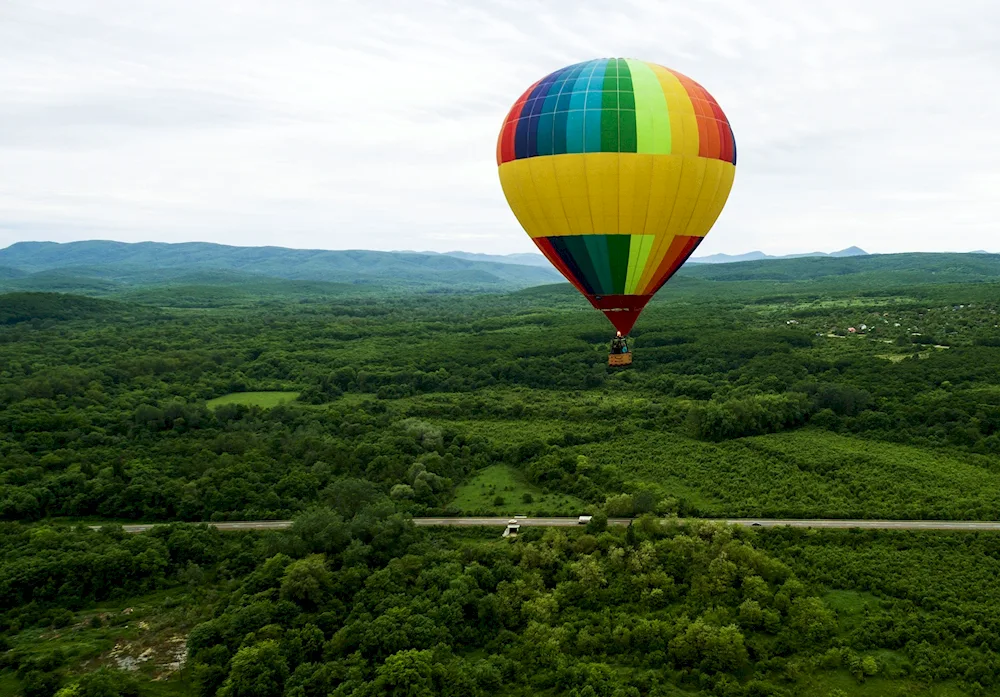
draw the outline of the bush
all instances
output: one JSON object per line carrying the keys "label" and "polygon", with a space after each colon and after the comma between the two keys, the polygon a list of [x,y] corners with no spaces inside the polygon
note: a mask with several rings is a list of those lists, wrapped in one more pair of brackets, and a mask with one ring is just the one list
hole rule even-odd
{"label": "bush", "polygon": [[61,608],[51,612],[51,626],[55,628],[64,628],[73,623],[74,615],[69,609]]}
{"label": "bush", "polygon": [[135,677],[123,671],[106,668],[101,668],[93,672],[83,675],[79,680],[58,692],[56,697],[139,697],[140,693],[139,685]]}
{"label": "bush", "polygon": [[61,681],[59,675],[53,672],[47,672],[39,670],[31,670],[23,677],[23,697],[51,697],[56,691]]}

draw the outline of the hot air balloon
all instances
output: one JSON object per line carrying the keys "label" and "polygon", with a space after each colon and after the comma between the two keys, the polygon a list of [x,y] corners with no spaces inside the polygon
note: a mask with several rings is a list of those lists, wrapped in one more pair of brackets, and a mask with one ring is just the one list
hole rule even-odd
{"label": "hot air balloon", "polygon": [[[694,80],[662,66],[640,60],[611,58],[590,60],[557,70],[529,87],[509,110],[496,146],[501,185],[514,215],[547,259],[616,327],[624,342],[646,304],[692,254],[718,218],[730,192],[735,173],[736,145],[728,120],[713,97]],[[626,351],[612,363],[631,363],[631,353]]]}

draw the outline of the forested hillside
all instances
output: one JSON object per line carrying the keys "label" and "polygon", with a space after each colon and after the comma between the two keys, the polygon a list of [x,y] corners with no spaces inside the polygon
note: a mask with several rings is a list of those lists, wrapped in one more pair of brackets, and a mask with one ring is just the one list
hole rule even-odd
{"label": "forested hillside", "polygon": [[107,241],[87,241],[70,243],[20,242],[0,251],[0,265],[15,269],[19,274],[7,279],[0,273],[0,282],[9,289],[40,290],[68,290],[74,282],[83,284],[101,282],[109,285],[104,290],[161,283],[209,283],[213,285],[231,285],[235,283],[254,283],[275,278],[374,286],[381,290],[391,288],[467,290],[503,290],[553,282],[561,278],[548,266],[460,258],[448,255],[401,252],[302,250],[274,247],[237,247],[207,243],[123,243]]}
{"label": "forested hillside", "polygon": [[74,295],[43,293],[13,293],[0,296],[0,324],[9,325],[24,322],[40,323],[49,320],[73,320],[107,318],[120,318],[124,315],[137,314],[148,315],[152,311],[148,308]]}

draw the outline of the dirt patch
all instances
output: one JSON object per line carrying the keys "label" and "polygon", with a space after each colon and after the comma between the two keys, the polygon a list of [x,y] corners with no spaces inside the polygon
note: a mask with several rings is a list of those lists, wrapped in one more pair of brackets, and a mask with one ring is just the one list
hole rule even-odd
{"label": "dirt patch", "polygon": [[163,680],[183,668],[187,657],[186,640],[186,636],[175,636],[166,641],[167,655],[170,661],[157,665],[160,670],[155,676],[153,680]]}
{"label": "dirt patch", "polygon": [[113,665],[120,670],[135,672],[140,671],[152,675],[154,680],[164,680],[183,668],[186,658],[186,635],[156,636],[151,634],[142,636],[134,640],[119,640],[106,657],[105,663]]}

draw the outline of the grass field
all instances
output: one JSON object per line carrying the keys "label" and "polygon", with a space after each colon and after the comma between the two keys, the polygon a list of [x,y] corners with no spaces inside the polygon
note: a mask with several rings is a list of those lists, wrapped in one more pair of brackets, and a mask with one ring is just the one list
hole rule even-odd
{"label": "grass field", "polygon": [[[525,418],[431,418],[437,423],[498,443],[552,442],[569,433],[585,434],[594,422],[622,427],[598,441],[575,445],[576,452],[587,456],[593,464],[617,470],[630,489],[653,489],[661,496],[684,500],[697,516],[740,516],[993,520],[1000,509],[1000,471],[995,458],[950,449],[922,447],[874,440],[812,428],[714,443],[695,440],[677,432],[636,427],[651,400],[639,399],[626,404],[616,395],[590,395],[578,400],[567,400],[562,419],[550,412],[557,398],[544,393],[528,407],[538,414]],[[453,505],[465,511],[481,510],[492,503],[498,475],[488,470],[460,488]],[[516,504],[526,485],[510,479],[498,487],[511,487]],[[520,395],[500,393],[507,402]]]}
{"label": "grass field", "polygon": [[578,515],[587,510],[588,505],[576,497],[557,493],[545,493],[537,487],[520,479],[515,469],[505,465],[494,465],[479,472],[472,478],[457,488],[455,498],[449,505],[469,514],[513,515],[520,514],[530,515],[540,512],[555,515]]}
{"label": "grass field", "polygon": [[701,442],[670,433],[638,431],[620,439],[580,446],[578,450],[596,463],[618,467],[624,478],[660,489],[664,495],[689,498],[705,515],[791,517],[924,518],[993,519],[1000,504],[1000,476],[990,458],[867,440],[816,429],[805,429],[718,443]]}
{"label": "grass field", "polygon": [[0,671],[0,695],[4,696],[21,694],[21,682],[16,676],[14,672],[10,670]]}
{"label": "grass field", "polygon": [[283,392],[277,391],[267,392],[246,392],[232,393],[207,401],[207,407],[212,408],[226,404],[240,404],[265,408],[270,408],[286,402],[294,401],[301,393],[290,391]]}

